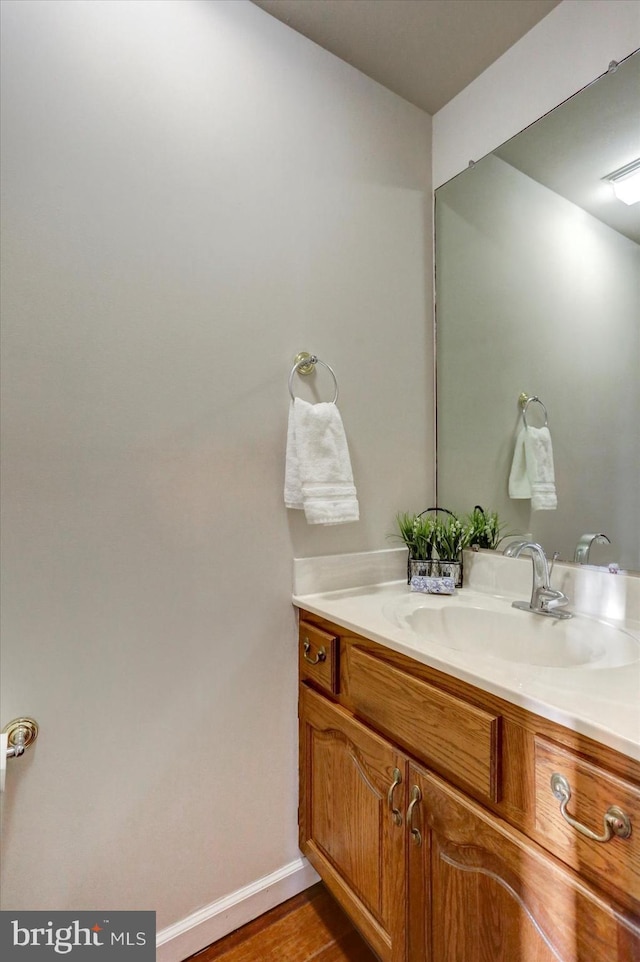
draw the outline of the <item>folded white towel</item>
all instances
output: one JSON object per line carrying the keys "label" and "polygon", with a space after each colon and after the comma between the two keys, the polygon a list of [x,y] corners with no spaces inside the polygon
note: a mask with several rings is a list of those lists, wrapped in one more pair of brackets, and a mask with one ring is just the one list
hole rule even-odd
{"label": "folded white towel", "polygon": [[312,404],[297,398],[290,405],[288,428],[285,473],[284,500],[287,508],[304,509],[308,524],[335,524],[358,521],[359,509],[343,422],[334,402]]}
{"label": "folded white towel", "polygon": [[547,427],[537,428],[523,425],[516,439],[513,461],[509,479],[509,496],[513,499],[530,498],[532,510],[554,510],[557,506],[552,445],[550,433]]}
{"label": "folded white towel", "polygon": [[555,510],[557,506],[553,453],[550,433],[547,427],[537,428],[528,427],[526,432],[525,447],[527,466],[527,472],[531,480],[531,510]]}

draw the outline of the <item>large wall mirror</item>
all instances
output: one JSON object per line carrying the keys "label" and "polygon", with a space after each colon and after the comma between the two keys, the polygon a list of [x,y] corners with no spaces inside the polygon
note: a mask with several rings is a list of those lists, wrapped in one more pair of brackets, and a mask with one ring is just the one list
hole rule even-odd
{"label": "large wall mirror", "polygon": [[[439,504],[464,513],[477,504],[499,512],[510,533],[525,533],[541,543],[549,556],[558,551],[562,560],[573,561],[578,540],[586,533],[604,533],[611,543],[593,544],[589,564],[618,563],[622,569],[640,571],[640,203],[629,206],[616,198],[606,176],[640,157],[640,54],[639,50],[618,66],[436,191],[437,476]],[[532,511],[531,501],[509,498],[508,482],[521,415],[520,394],[539,397],[547,411],[554,461],[557,509]],[[527,408],[527,423],[542,427],[545,410],[534,402]]]}

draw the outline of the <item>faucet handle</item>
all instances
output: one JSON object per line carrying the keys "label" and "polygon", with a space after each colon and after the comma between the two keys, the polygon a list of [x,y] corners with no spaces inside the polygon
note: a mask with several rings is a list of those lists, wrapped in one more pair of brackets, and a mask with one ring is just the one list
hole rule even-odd
{"label": "faucet handle", "polygon": [[549,612],[561,607],[565,607],[569,604],[569,600],[563,592],[549,588],[539,590],[537,597],[539,604],[541,610]]}
{"label": "faucet handle", "polygon": [[556,550],[553,554],[550,566],[549,567],[549,582],[552,576],[553,570],[555,563],[560,557],[560,552]]}

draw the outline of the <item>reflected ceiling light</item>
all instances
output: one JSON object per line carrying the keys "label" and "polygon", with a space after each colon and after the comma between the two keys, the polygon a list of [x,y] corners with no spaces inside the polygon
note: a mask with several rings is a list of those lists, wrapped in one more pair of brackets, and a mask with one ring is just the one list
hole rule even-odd
{"label": "reflected ceiling light", "polygon": [[640,202],[640,158],[609,174],[602,179],[611,184],[613,190],[616,197],[624,203],[630,205]]}

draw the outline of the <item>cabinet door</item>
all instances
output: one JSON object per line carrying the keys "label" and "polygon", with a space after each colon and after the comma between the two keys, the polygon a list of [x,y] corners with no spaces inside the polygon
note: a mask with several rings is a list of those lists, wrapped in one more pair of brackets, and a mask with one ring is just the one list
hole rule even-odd
{"label": "cabinet door", "polygon": [[405,962],[406,880],[406,843],[404,823],[407,760],[386,741],[355,720],[350,714],[314,691],[302,685],[300,705],[301,795],[300,806],[300,847],[383,962]]}
{"label": "cabinet door", "polygon": [[414,829],[409,857],[410,896],[410,962],[620,962],[640,961],[640,920],[622,912],[528,839],[425,770],[410,766],[408,790],[410,798],[416,787],[421,795],[411,811],[409,830]]}

